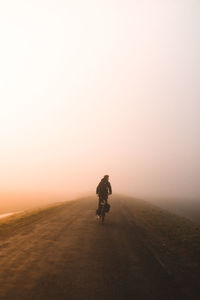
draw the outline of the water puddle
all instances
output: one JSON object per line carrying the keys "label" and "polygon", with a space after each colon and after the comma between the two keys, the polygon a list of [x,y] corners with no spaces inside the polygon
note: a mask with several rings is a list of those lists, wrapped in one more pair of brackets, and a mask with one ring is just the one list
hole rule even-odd
{"label": "water puddle", "polygon": [[18,212],[10,212],[12,213],[8,213],[0,214],[0,219],[10,216],[17,213]]}

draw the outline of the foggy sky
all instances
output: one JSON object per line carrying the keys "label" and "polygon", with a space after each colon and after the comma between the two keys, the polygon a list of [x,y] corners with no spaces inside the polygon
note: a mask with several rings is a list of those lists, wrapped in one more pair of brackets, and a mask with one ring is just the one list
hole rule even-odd
{"label": "foggy sky", "polygon": [[0,189],[2,194],[11,193],[42,193],[42,195],[71,196],[94,192],[98,182],[104,174],[109,174],[114,191],[144,197],[174,197],[191,198],[200,196],[200,148],[199,135],[200,89],[199,85],[200,71],[200,2],[191,0],[145,1],[71,1],[45,0],[35,1],[12,0],[0,4],[0,37],[1,41],[0,56],[0,137],[1,141],[0,154],[1,161],[0,176]]}

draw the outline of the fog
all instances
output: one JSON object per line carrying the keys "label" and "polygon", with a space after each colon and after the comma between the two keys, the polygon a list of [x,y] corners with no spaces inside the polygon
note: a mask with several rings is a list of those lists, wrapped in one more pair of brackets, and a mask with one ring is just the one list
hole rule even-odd
{"label": "fog", "polygon": [[1,205],[14,201],[25,201],[41,203],[45,199],[69,199],[95,192],[96,186],[103,175],[109,174],[114,193],[120,193],[148,199],[161,199],[198,200],[200,195],[200,148],[199,133],[200,89],[199,85],[200,71],[200,2],[191,0],[145,1],[77,1],[45,0],[35,1],[1,1],[0,8],[0,35],[1,39],[0,58],[0,137],[1,141],[0,154],[1,161],[0,176]]}

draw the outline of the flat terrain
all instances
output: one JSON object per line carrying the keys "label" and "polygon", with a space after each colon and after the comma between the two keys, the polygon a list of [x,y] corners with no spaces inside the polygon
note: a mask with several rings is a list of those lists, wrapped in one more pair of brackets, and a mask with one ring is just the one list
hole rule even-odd
{"label": "flat terrain", "polygon": [[[149,299],[153,300],[172,299],[200,299],[200,292],[198,288],[199,264],[198,260],[199,228],[194,229],[198,231],[194,238],[194,244],[192,249],[188,248],[186,235],[179,241],[165,226],[160,223],[156,229],[157,220],[174,220],[174,216],[171,217],[145,204],[141,204],[133,199],[118,196],[110,198],[111,210],[106,217],[104,226],[96,220],[95,213],[97,199],[91,197],[74,201],[67,202],[63,204],[10,218],[0,222],[0,299],[18,300],[65,299],[98,299],[110,300],[127,299]],[[193,224],[184,224],[186,230],[193,230]],[[180,222],[187,222],[180,218]]]}

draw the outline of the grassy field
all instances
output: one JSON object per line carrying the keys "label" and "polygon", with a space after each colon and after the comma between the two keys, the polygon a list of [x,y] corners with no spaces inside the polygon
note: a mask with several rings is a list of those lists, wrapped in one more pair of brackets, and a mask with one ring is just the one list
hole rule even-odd
{"label": "grassy field", "polygon": [[35,223],[39,221],[41,218],[45,218],[47,215],[56,213],[56,209],[64,205],[63,202],[58,202],[60,203],[56,203],[47,205],[34,209],[25,210],[25,211],[15,214],[11,216],[0,219],[0,238],[6,237],[4,238],[6,238],[11,234],[18,231],[21,228],[31,224],[31,223]]}
{"label": "grassy field", "polygon": [[134,201],[129,201],[133,198],[127,198],[128,202],[135,215],[144,223],[151,228],[151,230],[161,237],[164,243],[169,247],[180,251],[184,255],[192,257],[200,264],[200,225],[184,217],[179,216],[168,211],[160,208],[148,202],[140,200],[134,199]]}

